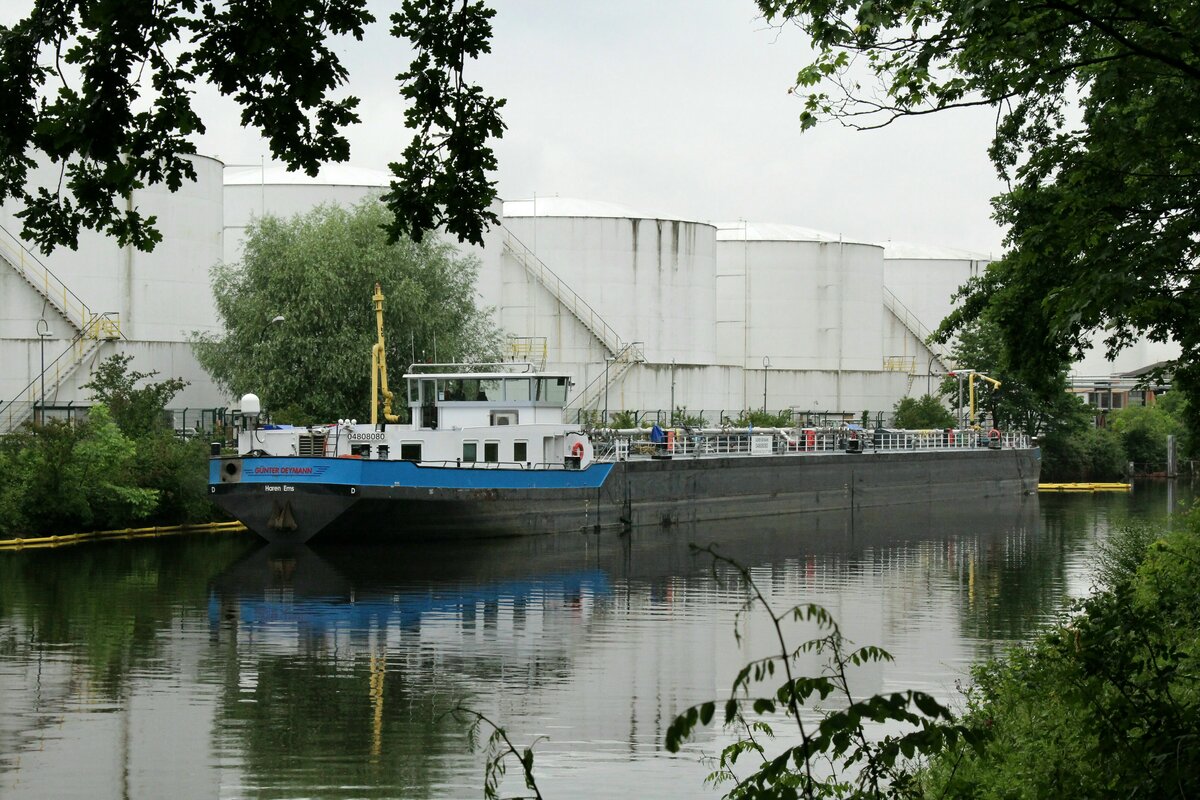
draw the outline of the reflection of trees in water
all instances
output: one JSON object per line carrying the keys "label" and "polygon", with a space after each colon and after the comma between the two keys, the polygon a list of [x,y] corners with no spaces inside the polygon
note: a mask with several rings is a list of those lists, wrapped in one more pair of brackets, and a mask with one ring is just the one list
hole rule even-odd
{"label": "reflection of trees in water", "polygon": [[0,656],[6,667],[0,680],[0,753],[0,766],[40,740],[43,731],[57,725],[83,701],[89,706],[120,705],[129,694],[131,675],[143,669],[166,670],[163,632],[178,625],[180,618],[196,614],[204,607],[209,582],[222,568],[255,545],[239,537],[187,538],[169,540],[102,543],[70,548],[4,554],[0,561]]}

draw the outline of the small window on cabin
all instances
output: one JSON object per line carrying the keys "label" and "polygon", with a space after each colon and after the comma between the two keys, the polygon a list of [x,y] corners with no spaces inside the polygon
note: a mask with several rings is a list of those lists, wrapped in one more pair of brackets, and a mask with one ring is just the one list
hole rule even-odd
{"label": "small window on cabin", "polygon": [[497,402],[503,400],[502,385],[500,381],[495,379],[479,380],[479,390],[483,400],[488,401]]}
{"label": "small window on cabin", "polygon": [[488,441],[484,443],[484,461],[490,463],[495,463],[499,461],[499,442],[495,441]]}
{"label": "small window on cabin", "polygon": [[525,462],[527,459],[527,442],[523,441],[515,441],[513,453],[514,461],[521,462]]}
{"label": "small window on cabin", "polygon": [[419,442],[403,442],[401,445],[401,459],[411,461],[422,461],[422,444]]}
{"label": "small window on cabin", "polygon": [[463,442],[463,454],[462,458],[463,462],[473,462],[477,461],[478,442],[473,441]]}
{"label": "small window on cabin", "polygon": [[410,404],[419,404],[419,382],[413,378],[408,381],[408,395]]}
{"label": "small window on cabin", "polygon": [[509,379],[505,380],[505,399],[509,401],[526,401],[530,400],[530,380],[527,378]]}

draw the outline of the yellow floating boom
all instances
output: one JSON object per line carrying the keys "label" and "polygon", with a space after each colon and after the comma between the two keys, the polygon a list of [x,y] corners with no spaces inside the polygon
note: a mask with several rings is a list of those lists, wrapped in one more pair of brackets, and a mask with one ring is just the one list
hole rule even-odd
{"label": "yellow floating boom", "polygon": [[108,530],[30,538],[20,538],[0,539],[0,550],[14,550],[58,547],[92,541],[119,539],[133,539],[152,538],[190,533],[242,532],[248,530],[241,522],[227,522]]}
{"label": "yellow floating boom", "polygon": [[1040,483],[1037,488],[1041,492],[1127,492],[1132,490],[1132,484],[1126,483]]}

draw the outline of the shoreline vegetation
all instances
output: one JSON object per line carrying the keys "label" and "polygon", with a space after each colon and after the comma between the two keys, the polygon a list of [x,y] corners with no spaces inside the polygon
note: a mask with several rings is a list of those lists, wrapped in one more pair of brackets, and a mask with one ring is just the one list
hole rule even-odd
{"label": "shoreline vegetation", "polygon": [[[1161,532],[1143,524],[1118,529],[1100,551],[1092,595],[1071,605],[1055,623],[1032,640],[975,666],[958,714],[929,695],[913,691],[881,693],[868,698],[854,697],[848,676],[858,665],[892,660],[887,651],[871,646],[856,647],[842,637],[836,621],[820,606],[805,604],[782,610],[772,609],[748,569],[705,547],[722,579],[739,581],[747,593],[733,634],[738,638],[746,614],[767,614],[775,627],[779,650],[745,665],[734,678],[729,696],[685,708],[668,727],[664,747],[677,753],[697,729],[721,721],[737,738],[716,757],[706,783],[725,788],[727,800],[819,798],[890,798],[906,800],[1073,797],[1110,798],[1191,798],[1200,791],[1200,512],[1181,515],[1177,529]],[[468,728],[468,741],[474,749],[486,731],[484,796],[498,799],[510,761],[533,797],[539,798],[533,748],[512,742],[499,722],[461,705],[453,712]],[[814,676],[793,674],[800,653],[822,653],[825,667]],[[787,642],[784,625],[806,624],[817,635],[797,645]],[[787,732],[793,746],[776,746],[776,731]],[[808,705],[820,709],[818,720],[801,710]]]}

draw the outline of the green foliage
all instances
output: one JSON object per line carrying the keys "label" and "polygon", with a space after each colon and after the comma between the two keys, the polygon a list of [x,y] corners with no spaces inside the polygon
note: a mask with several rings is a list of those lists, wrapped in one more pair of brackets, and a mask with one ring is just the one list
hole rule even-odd
{"label": "green foliage", "polygon": [[[886,651],[872,646],[851,648],[827,610],[814,604],[802,604],[779,614],[773,610],[748,569],[718,554],[711,547],[702,549],[717,562],[733,567],[749,595],[737,618],[760,606],[770,617],[779,645],[778,653],[749,662],[734,679],[729,698],[722,702],[724,725],[740,732],[739,740],[722,751],[710,782],[734,784],[727,798],[847,798],[919,797],[919,789],[910,766],[911,760],[953,748],[981,745],[986,734],[957,724],[949,710],[928,694],[912,691],[881,694],[857,700],[849,689],[848,668],[892,659]],[[690,707],[676,717],[666,731],[665,748],[677,753],[698,726],[712,723],[719,701],[710,701]],[[772,756],[766,745],[775,732],[768,718],[795,727],[801,742]],[[816,624],[820,635],[793,648],[786,643],[782,625],[786,621]],[[808,652],[824,655],[828,661],[821,675],[799,676],[792,672],[799,656]],[[822,708],[820,722],[813,722],[800,711],[807,703],[837,698],[839,709]],[[777,671],[783,682],[772,693],[755,696],[756,685],[776,677]],[[755,756],[747,774],[737,775],[738,759],[747,753]],[[890,726],[884,735],[867,732],[866,724]]]}
{"label": "green foliage", "polygon": [[[459,255],[453,246],[428,236],[420,243],[405,239],[390,245],[383,229],[389,213],[374,199],[350,208],[325,206],[289,220],[265,217],[248,226],[242,265],[217,265],[212,272],[216,306],[226,331],[223,338],[197,334],[194,344],[198,359],[216,382],[235,396],[254,391],[268,410],[292,409],[295,417],[276,421],[327,420],[350,416],[365,420],[369,414],[371,349],[377,337],[372,293],[376,281],[383,288],[387,361],[394,379],[413,361],[497,361],[501,342],[489,310],[475,306],[474,280],[479,266],[476,258]],[[404,388],[392,379],[390,388],[402,397]]]}
{"label": "green foliage", "polygon": [[1145,471],[1165,470],[1167,452],[1167,437],[1171,435],[1181,438],[1185,431],[1182,421],[1164,409],[1157,406],[1133,406],[1113,412],[1110,417],[1110,424],[1113,431],[1119,435],[1128,458]]}
{"label": "green foliage", "polygon": [[1118,436],[1108,429],[1088,427],[1078,431],[1056,431],[1040,439],[1042,450],[1042,480],[1049,482],[1070,481],[1113,481],[1126,476],[1128,460]]}
{"label": "green foliage", "polygon": [[501,138],[505,127],[498,113],[506,102],[484,94],[480,87],[464,81],[465,62],[490,52],[491,20],[496,13],[481,1],[454,3],[447,0],[409,0],[391,17],[393,34],[410,39],[417,54],[407,70],[396,77],[407,100],[406,123],[418,133],[404,153],[405,163],[389,165],[397,179],[383,199],[395,216],[387,227],[392,242],[405,235],[419,242],[425,233],[444,227],[453,234],[481,245],[484,226],[498,221],[490,207],[496,198],[495,182],[487,178],[498,167],[494,153],[487,143],[489,137]]}
{"label": "green foliage", "polygon": [[63,533],[147,524],[174,524],[209,521],[215,515],[207,491],[207,446],[202,440],[179,440],[167,424],[164,407],[187,382],[179,379],[135,385],[156,375],[128,369],[133,357],[117,354],[101,362],[86,385],[98,403],[91,408],[86,421],[73,424],[57,420],[0,439],[0,470],[7,478],[0,488],[0,534]]}
{"label": "green foliage", "polygon": [[[146,251],[162,239],[153,218],[127,207],[126,197],[142,185],[165,184],[173,191],[196,174],[185,154],[196,152],[191,137],[206,130],[191,101],[194,81],[208,81],[242,106],[242,125],[256,129],[269,141],[272,153],[292,167],[315,175],[322,161],[347,159],[350,147],[339,129],[356,122],[358,98],[330,99],[346,82],[347,72],[326,39],[346,34],[362,38],[364,25],[374,20],[364,1],[276,3],[266,12],[256,4],[161,3],[133,15],[122,1],[111,0],[90,6],[38,4],[11,28],[0,29],[0,103],[6,110],[5,136],[0,137],[0,201],[12,196],[25,206],[23,236],[48,250],[59,244],[77,248],[80,227],[102,231]],[[37,150],[62,165],[68,198],[42,188],[33,193],[25,184]],[[83,80],[67,82],[72,69],[78,70]]]}
{"label": "green foliage", "polygon": [[[0,27],[0,105],[6,112],[4,136],[0,138],[0,202],[12,197],[23,207],[23,236],[48,251],[61,244],[76,249],[81,227],[101,231],[128,245],[150,251],[161,239],[156,218],[126,204],[135,189],[162,183],[173,191],[197,175],[187,155],[195,152],[194,136],[206,129],[191,100],[195,84],[207,82],[241,106],[241,124],[262,134],[274,156],[291,168],[315,176],[321,163],[347,161],[351,151],[343,129],[359,122],[357,96],[341,96],[350,76],[338,53],[349,37],[359,41],[375,18],[364,0],[298,0],[286,3],[156,3],[132,13],[123,0],[102,0],[88,4],[37,4],[11,27]],[[402,164],[390,165],[397,178],[388,197],[396,217],[388,225],[417,239],[440,224],[459,239],[482,244],[482,228],[496,219],[489,209],[496,192],[485,174],[496,166],[488,140],[503,133],[498,111],[503,104],[462,81],[465,58],[488,52],[492,11],[479,2],[455,4],[442,0],[407,0],[391,18],[393,36],[409,38],[415,54],[409,70],[397,76],[409,105],[405,118],[418,133]],[[26,185],[38,153],[63,169],[63,182],[51,189]]]}
{"label": "green foliage", "polygon": [[[822,0],[758,0],[759,9],[774,24],[795,23],[811,37],[815,56],[797,75],[804,128],[830,117],[854,127],[878,127],[902,117],[970,105],[994,106],[998,118],[989,155],[1009,189],[994,200],[997,220],[1007,227],[1008,253],[968,286],[964,304],[940,327],[940,340],[987,314],[995,321],[1008,351],[1022,355],[1012,366],[1038,396],[1049,397],[1064,362],[1090,348],[1093,335],[1102,331],[1106,352],[1113,355],[1140,337],[1179,342],[1183,354],[1173,368],[1175,385],[1200,390],[1200,296],[1192,288],[1200,228],[1192,209],[1200,184],[1200,173],[1190,168],[1200,154],[1192,123],[1200,109],[1200,8],[1191,2],[1127,3],[1099,0],[1057,4],[887,0],[829,3]],[[1200,430],[1200,413],[1191,409],[1188,427]]]}
{"label": "green foliage", "polygon": [[919,399],[906,397],[897,402],[894,408],[893,425],[898,428],[912,430],[943,429],[957,426],[955,419],[938,399],[930,395],[925,395]]}
{"label": "green foliage", "polygon": [[105,405],[92,406],[87,422],[75,424],[54,420],[45,425],[5,437],[3,444],[3,460],[10,471],[6,475],[7,487],[0,496],[0,532],[60,533],[125,526],[150,515],[158,505],[158,491],[137,485],[135,443],[115,425]]}
{"label": "green foliage", "polygon": [[485,769],[484,797],[488,800],[499,800],[501,784],[507,771],[507,761],[514,758],[521,767],[525,786],[533,794],[525,796],[512,796],[508,800],[541,800],[542,796],[538,788],[533,770],[534,762],[534,747],[544,737],[540,737],[523,749],[518,750],[504,730],[483,714],[460,704],[449,713],[457,720],[468,722],[468,741],[472,750],[478,749],[480,732],[486,727],[491,731],[484,746],[486,764]]}
{"label": "green foliage", "polygon": [[1193,516],[1185,528],[1149,545],[1145,530],[1120,533],[1109,556],[1101,590],[1080,604],[1069,619],[1026,646],[976,668],[965,724],[990,734],[979,752],[949,749],[935,759],[924,780],[927,796],[991,798],[1055,796],[1177,798],[1193,797],[1200,789],[1200,594],[1200,520]]}
{"label": "green foliage", "polygon": [[[962,328],[952,350],[954,361],[964,369],[974,369],[1002,382],[998,388],[978,377],[975,382],[977,418],[985,415],[999,429],[1021,431],[1031,436],[1062,436],[1084,431],[1092,425],[1089,408],[1075,395],[1067,391],[1067,370],[1065,362],[1055,365],[1054,375],[1034,383],[1028,382],[1023,375],[1021,354],[1010,351],[995,320],[987,315]],[[946,377],[939,388],[940,394],[954,404],[958,401],[959,384],[956,378]],[[969,390],[964,379],[963,402],[967,406]]]}
{"label": "green foliage", "polygon": [[747,427],[751,425],[755,427],[791,427],[794,423],[792,412],[788,408],[777,412],[764,411],[759,409],[748,409],[742,411],[733,423],[735,427]]}
{"label": "green foliage", "polygon": [[639,415],[637,411],[629,410],[622,410],[611,414],[610,425],[612,428],[623,429],[629,429],[641,427],[639,420]]}
{"label": "green foliage", "polygon": [[189,383],[181,378],[172,378],[164,381],[148,383],[140,388],[135,386],[138,382],[157,376],[157,372],[130,371],[128,367],[133,357],[125,354],[115,354],[103,360],[94,370],[91,380],[82,387],[91,390],[90,399],[106,406],[113,420],[125,435],[135,436],[162,431],[168,427],[165,411],[167,404]]}
{"label": "green foliage", "polygon": [[166,525],[209,522],[217,518],[217,508],[209,501],[208,484],[208,444],[200,438],[180,439],[170,431],[160,431],[136,439],[135,479],[138,486],[157,493],[158,502],[147,523]]}
{"label": "green foliage", "polygon": [[697,414],[690,413],[685,406],[677,406],[674,412],[673,419],[673,424],[678,426],[694,428],[701,428],[706,427],[708,423],[702,412]]}

